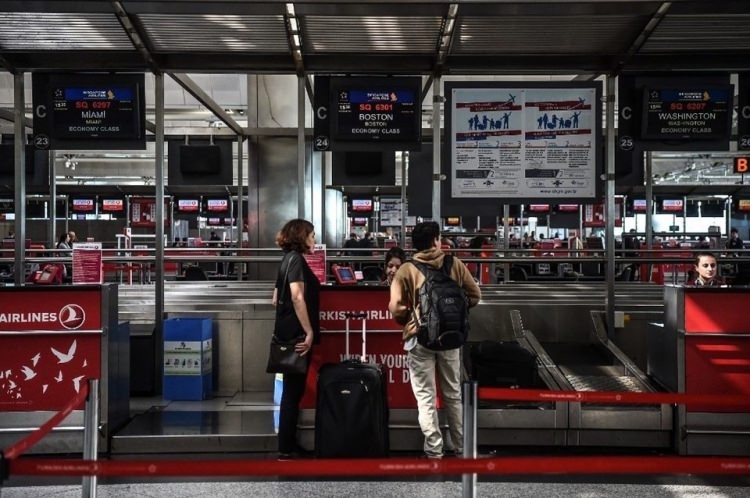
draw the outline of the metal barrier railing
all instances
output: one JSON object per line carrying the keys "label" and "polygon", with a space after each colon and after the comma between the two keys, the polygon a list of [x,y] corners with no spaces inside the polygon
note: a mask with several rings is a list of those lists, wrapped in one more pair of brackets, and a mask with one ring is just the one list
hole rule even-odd
{"label": "metal barrier railing", "polygon": [[[482,266],[485,270],[484,280],[478,276],[481,285],[517,280],[513,275],[512,267],[521,267],[531,277],[530,270],[539,264],[555,265],[566,264],[575,271],[561,276],[574,280],[584,277],[604,279],[609,261],[603,249],[465,249],[450,249],[469,265]],[[668,248],[664,249],[617,249],[613,262],[616,271],[631,265],[646,275],[638,280],[662,283],[679,283],[685,279],[694,262],[694,255],[707,249]],[[198,248],[165,248],[163,260],[165,266],[172,265],[166,277],[180,274],[185,265],[207,263],[233,265],[235,269],[232,274],[240,280],[237,268],[242,265],[276,263],[280,261],[281,253],[278,248],[226,248],[202,247]],[[105,266],[105,275],[117,274],[114,278],[123,280],[121,272],[138,275],[146,272],[147,276],[140,275],[140,280],[151,281],[150,276],[156,266],[156,252],[154,248],[138,249],[102,249],[102,261]],[[341,264],[353,263],[365,266],[381,266],[386,248],[351,249],[330,248],[326,252],[327,262]],[[26,249],[27,274],[34,265],[58,264],[72,265],[71,250],[51,249]],[[720,265],[736,276],[742,267],[750,268],[750,250],[713,250]],[[15,263],[12,250],[0,250],[0,267],[13,268]],[[581,271],[581,264],[598,265],[600,269],[592,274]],[[353,252],[360,251],[368,255],[344,255],[344,251]],[[628,279],[634,280],[636,270],[630,270],[634,275]],[[534,279],[544,278],[534,275]],[[218,272],[226,275],[230,272]]]}

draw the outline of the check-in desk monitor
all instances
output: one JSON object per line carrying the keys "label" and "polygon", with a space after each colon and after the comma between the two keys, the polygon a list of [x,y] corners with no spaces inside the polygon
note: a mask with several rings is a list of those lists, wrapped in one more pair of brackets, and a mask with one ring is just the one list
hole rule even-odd
{"label": "check-in desk monitor", "polygon": [[336,265],[332,267],[333,273],[337,283],[340,285],[350,285],[357,284],[357,280],[355,276],[354,270],[350,267],[342,266],[338,266]]}

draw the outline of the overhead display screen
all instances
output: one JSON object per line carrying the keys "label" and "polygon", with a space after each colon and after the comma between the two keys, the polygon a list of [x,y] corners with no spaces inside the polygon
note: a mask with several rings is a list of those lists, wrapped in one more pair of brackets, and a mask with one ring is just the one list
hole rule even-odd
{"label": "overhead display screen", "polygon": [[368,213],[372,212],[373,208],[373,199],[351,199],[351,211],[361,213]]}
{"label": "overhead display screen", "polygon": [[219,211],[223,212],[228,210],[228,199],[207,199],[206,204],[207,202],[207,211]]}
{"label": "overhead display screen", "polygon": [[124,210],[124,199],[102,199],[102,211],[109,212],[120,212]]}
{"label": "overhead display screen", "polygon": [[178,199],[177,204],[177,210],[181,212],[199,212],[200,203],[198,199]]}
{"label": "overhead display screen", "polygon": [[38,149],[145,149],[145,79],[143,74],[106,74],[90,73],[48,74],[36,73],[32,76],[34,108],[34,146]]}
{"label": "overhead display screen", "polygon": [[73,198],[72,201],[72,210],[79,212],[87,212],[94,211],[94,199],[83,199]]}
{"label": "overhead display screen", "polygon": [[728,139],[731,131],[731,119],[733,100],[733,85],[708,88],[644,88],[644,105],[642,129],[642,139],[673,140]]}
{"label": "overhead display screen", "polygon": [[119,86],[76,86],[60,85],[52,88],[52,120],[54,137],[68,139],[123,138],[135,139],[141,136],[139,117],[137,85]]}
{"label": "overhead display screen", "polygon": [[662,199],[662,211],[667,212],[683,212],[683,203],[682,199]]}
{"label": "overhead display screen", "polygon": [[545,204],[530,204],[528,210],[530,212],[538,212],[545,213],[549,211],[549,205]]}
{"label": "overhead display screen", "polygon": [[370,78],[333,78],[331,82],[331,108],[334,114],[331,125],[334,151],[338,142],[356,142],[373,144],[394,142],[399,143],[419,143],[421,135],[421,78],[402,78],[372,77]]}

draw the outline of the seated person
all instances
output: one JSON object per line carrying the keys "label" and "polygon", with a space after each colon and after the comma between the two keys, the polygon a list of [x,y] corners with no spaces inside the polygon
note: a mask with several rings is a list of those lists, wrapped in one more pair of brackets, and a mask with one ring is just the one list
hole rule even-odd
{"label": "seated person", "polygon": [[394,276],[399,268],[406,260],[406,255],[403,249],[399,247],[391,247],[386,253],[384,263],[385,261],[385,279],[382,283],[390,286]]}
{"label": "seated person", "polygon": [[724,279],[718,275],[718,268],[717,261],[714,255],[708,252],[701,252],[696,255],[693,274],[685,284],[685,286],[694,287],[720,287],[726,285]]}

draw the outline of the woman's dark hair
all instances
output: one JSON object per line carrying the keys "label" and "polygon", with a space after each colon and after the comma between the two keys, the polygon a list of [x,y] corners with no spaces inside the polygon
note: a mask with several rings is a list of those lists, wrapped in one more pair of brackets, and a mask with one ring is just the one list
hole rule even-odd
{"label": "woman's dark hair", "polygon": [[694,265],[697,266],[699,265],[701,257],[710,257],[716,259],[715,255],[710,252],[704,251],[702,252],[698,252],[695,257],[694,261]]}
{"label": "woman's dark hair", "polygon": [[58,244],[62,243],[66,243],[68,238],[68,232],[61,234],[58,241]]}
{"label": "woman's dark hair", "polygon": [[406,254],[404,250],[399,247],[392,247],[385,253],[384,263],[386,267],[391,259],[396,258],[400,259],[401,263],[404,263],[406,260]]}
{"label": "woman's dark hair", "polygon": [[293,250],[304,254],[309,250],[306,244],[306,240],[310,233],[314,232],[314,228],[313,224],[306,220],[302,219],[294,219],[287,222],[278,233],[276,237],[276,244],[284,250]]}

